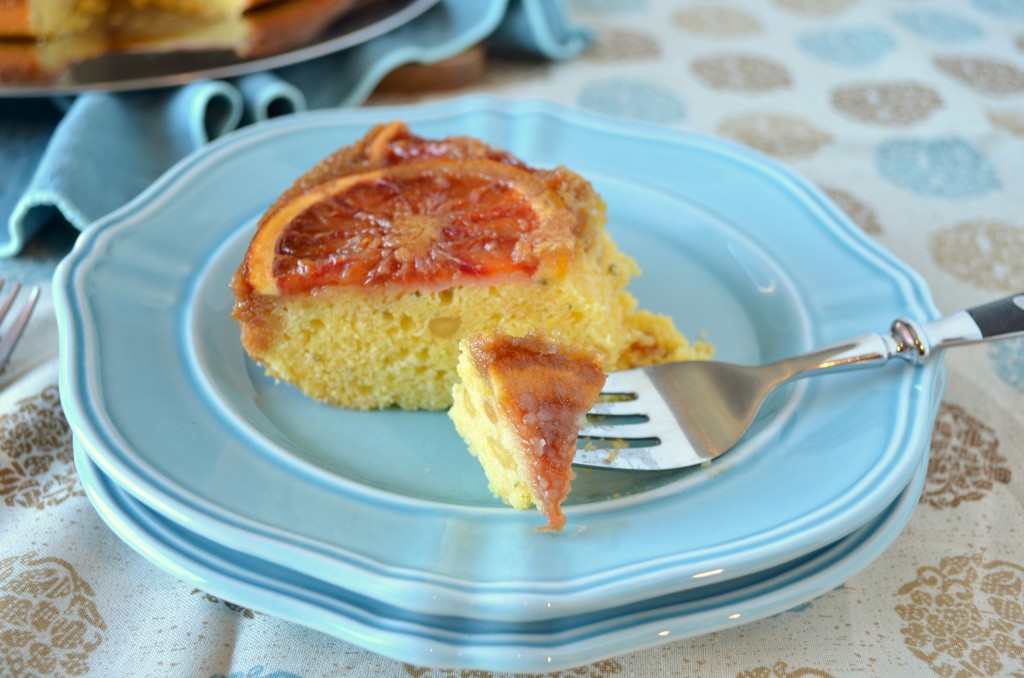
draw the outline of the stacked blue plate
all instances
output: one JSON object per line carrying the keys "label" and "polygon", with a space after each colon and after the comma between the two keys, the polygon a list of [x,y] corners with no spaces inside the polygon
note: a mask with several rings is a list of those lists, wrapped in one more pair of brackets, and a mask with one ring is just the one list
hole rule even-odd
{"label": "stacked blue plate", "polygon": [[537,533],[538,514],[512,511],[490,496],[480,469],[442,412],[354,412],[323,406],[264,376],[241,348],[228,285],[263,210],[302,173],[331,151],[362,136],[376,122],[402,118],[421,136],[472,135],[509,150],[535,166],[567,165],[591,180],[608,203],[609,230],[645,272],[631,287],[643,307],[671,315],[685,335],[711,339],[721,359],[744,363],[767,362],[867,331],[884,331],[897,316],[926,320],[938,316],[923,280],[871,241],[813,186],[769,159],[721,140],[600,117],[543,103],[470,98],[431,105],[306,114],[240,131],[187,158],[138,199],[89,229],[56,274],[54,287],[61,329],[61,399],[75,435],[80,474],[98,511],[122,538],[160,565],[225,599],[318,628],[387,655],[418,664],[520,671],[552,670],[770,615],[826,592],[868,564],[897,536],[919,496],[943,376],[938,362],[916,368],[899,365],[805,382],[776,395],[743,445],[704,468],[657,473],[581,471],[565,509],[570,523],[562,534]]}

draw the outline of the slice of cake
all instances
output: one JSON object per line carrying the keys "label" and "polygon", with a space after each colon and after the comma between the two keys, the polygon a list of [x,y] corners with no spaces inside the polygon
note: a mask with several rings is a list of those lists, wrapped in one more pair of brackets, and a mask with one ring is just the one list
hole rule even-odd
{"label": "slice of cake", "polygon": [[547,519],[546,530],[561,530],[567,521],[560,504],[567,497],[574,474],[572,467],[581,420],[596,400],[605,381],[600,357],[595,351],[570,347],[533,330],[522,337],[510,336],[499,330],[462,340],[458,368],[460,382],[453,387],[453,405],[448,414],[472,453],[482,464],[492,493],[518,510],[535,505]]}
{"label": "slice of cake", "polygon": [[263,57],[309,43],[333,23],[356,7],[358,0],[46,0],[0,0],[0,83],[11,84],[45,83],[60,77],[66,70],[85,61],[111,54],[145,55],[146,63],[136,62],[140,75],[157,75],[181,65],[177,55],[186,51],[231,51],[241,58]]}
{"label": "slice of cake", "polygon": [[240,324],[243,347],[274,377],[294,385],[313,398],[339,406],[363,409],[397,406],[409,409],[443,409],[451,405],[460,340],[496,328],[520,336],[532,328],[558,333],[564,343],[598,353],[608,370],[700,357],[710,350],[703,343],[691,347],[668,318],[636,310],[637,300],[624,289],[638,270],[634,261],[618,250],[605,228],[605,205],[589,183],[569,168],[533,169],[508,153],[466,136],[434,140],[416,136],[400,121],[374,127],[365,137],[331,155],[298,179],[264,214],[231,284],[236,298],[233,314]]}
{"label": "slice of cake", "polygon": [[143,16],[147,13],[159,12],[210,21],[239,16],[244,12],[272,0],[3,0],[0,4],[0,36],[49,40],[77,33],[114,31],[120,29],[120,24],[134,16]]}

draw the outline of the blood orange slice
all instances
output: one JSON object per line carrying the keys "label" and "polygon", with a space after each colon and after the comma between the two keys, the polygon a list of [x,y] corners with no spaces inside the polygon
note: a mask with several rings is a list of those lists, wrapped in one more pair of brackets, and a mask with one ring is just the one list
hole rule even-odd
{"label": "blood orange slice", "polygon": [[431,290],[476,283],[490,284],[533,277],[544,265],[563,269],[572,251],[579,220],[556,191],[549,186],[543,173],[496,159],[444,157],[420,150],[414,156],[400,158],[399,164],[379,166],[331,178],[300,191],[292,191],[265,215],[246,255],[246,277],[254,292],[266,295],[295,294],[329,286],[391,287],[406,290]]}

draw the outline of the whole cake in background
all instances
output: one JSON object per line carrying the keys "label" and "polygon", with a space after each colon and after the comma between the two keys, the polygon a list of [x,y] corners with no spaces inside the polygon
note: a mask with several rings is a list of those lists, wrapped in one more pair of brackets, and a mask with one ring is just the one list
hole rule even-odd
{"label": "whole cake in background", "polygon": [[117,35],[135,26],[142,30],[146,18],[162,16],[176,16],[184,20],[191,17],[197,20],[218,20],[225,17],[241,15],[245,11],[267,3],[272,0],[4,0],[0,5],[0,35],[27,37],[50,40],[70,35],[91,32],[101,32]]}
{"label": "whole cake in background", "polygon": [[605,205],[589,182],[568,168],[534,169],[504,151],[467,136],[433,140],[414,135],[401,121],[374,127],[362,138],[332,154],[299,178],[264,214],[231,284],[236,298],[234,310],[246,351],[274,377],[294,385],[314,399],[346,408],[444,409],[451,406],[461,339],[497,329],[519,337],[531,330],[557,334],[563,344],[597,354],[608,371],[709,355],[709,345],[688,343],[669,318],[638,310],[635,298],[625,289],[638,266],[617,248],[605,228]]}
{"label": "whole cake in background", "polygon": [[[149,55],[203,50],[230,51],[243,58],[261,57],[281,52],[307,43],[344,15],[367,2],[358,0],[0,0],[0,83],[17,84],[44,83],[55,79],[72,66],[112,53],[143,53]],[[147,74],[158,65],[147,62],[140,73]]]}

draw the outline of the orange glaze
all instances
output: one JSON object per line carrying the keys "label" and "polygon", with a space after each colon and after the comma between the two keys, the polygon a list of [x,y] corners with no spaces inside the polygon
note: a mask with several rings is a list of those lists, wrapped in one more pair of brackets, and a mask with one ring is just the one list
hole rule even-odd
{"label": "orange glaze", "polygon": [[546,530],[562,530],[566,521],[560,504],[567,497],[574,474],[572,470],[581,419],[596,400],[606,378],[599,359],[593,352],[559,346],[533,331],[522,337],[513,337],[500,332],[494,332],[474,340],[471,345],[473,359],[478,369],[487,374],[495,391],[498,405],[515,433],[520,445],[520,462],[526,466],[531,490],[548,522]]}
{"label": "orange glaze", "polygon": [[470,284],[492,284],[533,278],[545,265],[553,275],[565,270],[581,228],[581,216],[567,202],[575,203],[577,186],[566,183],[564,172],[531,169],[513,156],[465,136],[432,141],[413,135],[403,123],[376,126],[365,138],[324,160],[281,196],[261,220],[246,257],[244,276],[252,292],[265,295],[304,294],[330,286],[430,290]]}

